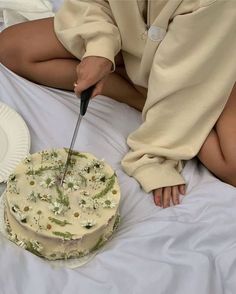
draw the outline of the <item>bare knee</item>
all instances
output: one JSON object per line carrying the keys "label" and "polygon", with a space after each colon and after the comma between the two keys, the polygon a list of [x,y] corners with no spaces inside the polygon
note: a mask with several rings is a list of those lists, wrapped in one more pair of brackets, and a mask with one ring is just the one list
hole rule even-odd
{"label": "bare knee", "polygon": [[25,61],[24,46],[22,46],[24,41],[20,39],[20,38],[15,30],[14,26],[7,28],[0,33],[0,63],[1,63],[8,68],[13,71],[17,73],[22,66],[22,65]]}
{"label": "bare knee", "polygon": [[232,161],[233,162],[229,162],[225,163],[225,166],[223,170],[222,171],[222,176],[220,178],[225,182],[235,187],[236,187],[236,163]]}

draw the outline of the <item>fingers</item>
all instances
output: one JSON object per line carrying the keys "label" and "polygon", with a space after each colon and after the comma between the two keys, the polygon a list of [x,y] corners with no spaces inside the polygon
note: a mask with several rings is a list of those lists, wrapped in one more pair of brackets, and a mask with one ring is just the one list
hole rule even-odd
{"label": "fingers", "polygon": [[171,187],[165,187],[163,190],[163,208],[166,208],[170,206],[171,192]]}
{"label": "fingers", "polygon": [[98,95],[101,95],[102,94],[105,82],[105,78],[103,79],[97,83],[95,88],[93,92],[91,97],[93,98],[94,97]]}
{"label": "fingers", "polygon": [[177,206],[180,202],[179,197],[180,194],[185,195],[186,191],[185,190],[185,185],[178,185],[176,186],[175,186],[159,188],[153,191],[154,202],[157,206],[161,206],[164,208],[170,207],[170,202],[172,199],[172,203]]}
{"label": "fingers", "polygon": [[104,81],[110,73],[112,65],[112,62],[106,58],[94,56],[88,56],[90,57],[83,58],[76,68],[77,78],[77,80],[74,85],[74,89],[76,96],[80,96],[83,91],[87,89],[91,86],[96,85],[91,97],[93,97],[97,95],[102,93],[102,90],[104,85]]}
{"label": "fingers", "polygon": [[184,184],[183,185],[179,185],[178,188],[180,194],[185,195],[186,191],[186,188]]}
{"label": "fingers", "polygon": [[172,188],[172,201],[174,205],[178,205],[179,203],[179,188],[178,186],[174,186],[170,188]]}
{"label": "fingers", "polygon": [[159,188],[155,190],[154,189],[153,195],[154,193],[154,201],[157,206],[163,206],[163,208],[170,206],[171,191],[171,187],[166,187],[164,188]]}
{"label": "fingers", "polygon": [[[77,97],[80,97],[81,93],[85,90],[91,86],[93,86],[89,84],[91,83],[74,83],[74,91]],[[105,78],[103,79],[97,83],[92,93],[91,98],[96,97],[94,96],[101,95],[103,92],[103,90],[105,82]]]}
{"label": "fingers", "polygon": [[157,206],[162,206],[162,192],[163,188],[159,188],[159,189],[154,190],[153,194],[154,198],[154,201]]}

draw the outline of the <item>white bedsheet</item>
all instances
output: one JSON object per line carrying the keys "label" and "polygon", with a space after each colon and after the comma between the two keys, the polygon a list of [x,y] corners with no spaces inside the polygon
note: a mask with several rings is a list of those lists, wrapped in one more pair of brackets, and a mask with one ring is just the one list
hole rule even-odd
{"label": "white bedsheet", "polygon": [[60,1],[54,1],[52,2],[48,0],[0,0],[0,21],[4,23],[4,28],[19,23],[29,20],[32,20],[41,18],[45,18],[54,16],[53,8],[55,11],[59,6],[61,4]]}
{"label": "white bedsheet", "polygon": [[[132,293],[137,294],[227,294],[236,292],[236,189],[218,180],[194,160],[189,161],[185,167],[183,174],[188,183],[187,194],[179,205],[164,209],[155,206],[151,195],[145,194],[134,179],[127,176],[121,169],[120,160],[127,151],[126,138],[129,133],[138,127],[141,122],[141,115],[135,109],[104,96],[99,96],[91,101],[81,126],[75,148],[82,151],[88,151],[110,163],[117,173],[122,190],[121,211],[121,224],[113,238],[94,259],[84,266],[73,270],[67,269],[55,269],[46,262],[17,246],[0,236],[0,294],[45,294],[71,293],[102,294]],[[68,146],[73,132],[79,109],[79,100],[70,92],[57,90],[37,85],[19,77],[0,65],[0,101],[6,103],[20,113],[29,127],[32,141],[31,153],[46,148]]]}

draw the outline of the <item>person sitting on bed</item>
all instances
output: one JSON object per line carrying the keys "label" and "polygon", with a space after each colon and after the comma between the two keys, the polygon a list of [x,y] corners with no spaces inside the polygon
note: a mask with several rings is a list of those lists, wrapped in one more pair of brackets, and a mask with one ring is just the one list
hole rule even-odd
{"label": "person sitting on bed", "polygon": [[155,205],[169,207],[171,199],[174,205],[179,204],[179,195],[186,193],[185,180],[181,174],[185,162],[195,156],[217,177],[228,184],[236,186],[236,89],[235,85],[236,75],[235,53],[236,49],[236,1],[208,0],[165,0],[161,1],[141,0],[120,1],[114,0],[66,0],[54,18],[41,19],[11,26],[0,33],[0,62],[14,72],[34,82],[51,87],[75,91],[77,95],[90,86],[96,84],[92,97],[102,94],[142,111],[143,122],[137,130],[130,134],[127,140],[130,150],[124,157],[121,163],[125,172],[136,179],[147,193],[153,191]]}

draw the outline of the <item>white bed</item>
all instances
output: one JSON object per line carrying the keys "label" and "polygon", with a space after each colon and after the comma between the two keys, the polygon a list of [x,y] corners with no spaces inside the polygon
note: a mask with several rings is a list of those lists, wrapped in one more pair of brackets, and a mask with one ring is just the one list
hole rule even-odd
{"label": "white bed", "polygon": [[[187,182],[187,196],[183,197],[180,205],[164,209],[155,206],[151,195],[144,193],[134,179],[127,176],[121,169],[120,160],[128,150],[126,138],[130,132],[136,129],[141,122],[141,114],[133,108],[104,96],[98,96],[91,101],[81,126],[75,148],[82,151],[88,151],[110,163],[117,173],[122,191],[121,211],[121,223],[112,240],[105,245],[100,253],[84,266],[76,269],[54,268],[45,261],[18,247],[0,235],[0,294],[59,294],[77,293],[100,294],[195,294],[232,294],[236,292],[236,189],[218,180],[194,159],[188,162],[184,169],[183,174]],[[69,145],[79,110],[79,101],[73,93],[44,87],[30,82],[16,75],[0,64],[0,101],[15,109],[24,119],[30,131],[31,139],[31,153],[50,147],[61,147]]]}

